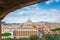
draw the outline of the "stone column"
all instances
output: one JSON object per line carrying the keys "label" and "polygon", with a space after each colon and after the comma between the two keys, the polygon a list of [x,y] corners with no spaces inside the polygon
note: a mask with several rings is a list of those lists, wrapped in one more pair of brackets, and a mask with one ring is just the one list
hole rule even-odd
{"label": "stone column", "polygon": [[1,28],[1,18],[0,21],[0,40],[2,40],[1,31],[2,33]]}

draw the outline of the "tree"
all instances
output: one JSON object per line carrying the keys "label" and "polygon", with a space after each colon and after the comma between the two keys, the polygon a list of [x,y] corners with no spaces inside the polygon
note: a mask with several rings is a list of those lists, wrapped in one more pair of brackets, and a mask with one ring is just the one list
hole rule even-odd
{"label": "tree", "polygon": [[60,34],[57,34],[55,40],[60,40]]}
{"label": "tree", "polygon": [[44,38],[40,38],[37,40],[47,40]]}
{"label": "tree", "polygon": [[11,34],[11,33],[6,32],[1,34],[3,35],[2,36],[6,37],[5,38],[12,35]]}
{"label": "tree", "polygon": [[27,38],[23,37],[25,38],[20,38],[17,40],[29,40],[31,39]]}
{"label": "tree", "polygon": [[30,38],[30,40],[38,40],[39,38],[39,36],[37,35],[31,35]]}
{"label": "tree", "polygon": [[4,38],[1,40],[13,40],[10,38]]}
{"label": "tree", "polygon": [[54,28],[56,29],[52,29],[51,31],[60,31],[60,28]]}
{"label": "tree", "polygon": [[60,31],[60,28],[57,28],[50,30],[56,33],[53,35],[55,37],[52,39],[56,40],[60,40],[60,36],[58,36],[57,31]]}
{"label": "tree", "polygon": [[46,34],[42,36],[47,40],[53,40],[53,35],[51,34]]}

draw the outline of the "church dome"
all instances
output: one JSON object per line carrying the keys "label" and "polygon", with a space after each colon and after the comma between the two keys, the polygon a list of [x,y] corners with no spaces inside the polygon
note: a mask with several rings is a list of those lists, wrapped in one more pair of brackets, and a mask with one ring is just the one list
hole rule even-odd
{"label": "church dome", "polygon": [[32,22],[30,18],[30,16],[27,21],[28,22]]}

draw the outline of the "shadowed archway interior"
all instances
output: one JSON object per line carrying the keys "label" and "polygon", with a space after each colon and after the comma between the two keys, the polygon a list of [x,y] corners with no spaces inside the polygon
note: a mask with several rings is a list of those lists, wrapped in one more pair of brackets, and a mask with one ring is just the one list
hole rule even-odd
{"label": "shadowed archway interior", "polygon": [[27,6],[32,5],[39,2],[48,1],[46,0],[0,0],[0,19],[3,19],[8,13],[20,8]]}

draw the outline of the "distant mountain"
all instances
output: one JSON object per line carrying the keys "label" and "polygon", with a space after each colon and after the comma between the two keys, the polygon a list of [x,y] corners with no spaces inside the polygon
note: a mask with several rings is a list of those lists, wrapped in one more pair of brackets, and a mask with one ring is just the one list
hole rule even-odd
{"label": "distant mountain", "polygon": [[[46,25],[48,27],[56,27],[60,26],[60,23],[53,22],[55,23],[49,22],[35,22],[35,24],[38,24],[36,25],[41,26]],[[42,24],[43,25],[41,25],[41,24]]]}
{"label": "distant mountain", "polygon": [[5,22],[0,22],[4,25],[7,23]]}
{"label": "distant mountain", "polygon": [[[60,26],[60,23],[55,23],[49,22],[45,22],[41,21],[43,22],[34,22],[32,23],[39,25],[37,26],[47,25],[45,26],[51,27],[55,27]],[[2,22],[3,25],[21,25],[25,23],[10,23]],[[43,25],[41,25],[41,24],[42,24]]]}

